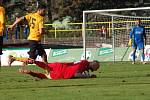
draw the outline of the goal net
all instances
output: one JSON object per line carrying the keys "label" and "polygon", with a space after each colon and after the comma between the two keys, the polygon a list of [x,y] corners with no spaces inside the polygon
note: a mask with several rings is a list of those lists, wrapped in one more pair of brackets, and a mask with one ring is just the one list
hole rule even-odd
{"label": "goal net", "polygon": [[[112,48],[113,53],[108,56],[111,59],[107,59],[107,61],[121,61],[122,57],[123,57],[125,52],[126,52],[128,46],[129,36],[131,29],[135,24],[135,22],[137,19],[141,19],[141,23],[146,29],[147,40],[147,44],[149,44],[150,42],[150,11],[150,7],[143,7],[139,8],[135,8],[119,9],[99,10],[83,11],[83,26],[82,30],[84,47],[85,57],[86,55],[86,49],[90,47],[94,48],[96,47],[102,50],[104,49],[102,48]],[[127,60],[128,55],[125,55],[125,59],[123,60]]]}

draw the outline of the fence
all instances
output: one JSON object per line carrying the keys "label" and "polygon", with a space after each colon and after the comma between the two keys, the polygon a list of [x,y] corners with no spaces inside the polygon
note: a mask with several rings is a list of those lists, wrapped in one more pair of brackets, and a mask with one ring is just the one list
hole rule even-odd
{"label": "fence", "polygon": [[[45,24],[46,29],[47,28],[51,27],[51,29],[49,30],[49,34],[43,36],[42,39],[42,43],[47,44],[51,44],[66,45],[79,46],[83,46],[82,29],[82,23],[69,23],[65,24],[68,27],[66,28],[56,28],[52,27],[54,25],[52,24]],[[97,45],[104,43],[113,45],[111,44],[113,43],[112,30],[112,22],[110,21],[101,22],[103,21],[98,21],[96,22],[88,22],[86,23],[88,26],[86,30],[87,37],[86,41],[87,47],[97,47]],[[117,25],[114,29],[116,33],[117,34],[115,39],[120,39],[116,41],[116,46],[126,46],[128,41],[129,35],[129,31],[130,27],[126,25],[122,24],[123,23],[129,23],[129,25],[130,25],[136,21],[134,20],[131,20],[127,21],[114,21],[113,24]],[[13,34],[8,34],[8,32],[6,29],[6,34],[4,37],[4,45],[7,44],[7,45],[12,44],[22,43],[26,43],[26,36],[28,31],[26,30],[22,30],[22,33],[19,33],[19,35],[21,34],[23,35],[19,38],[16,38],[16,34],[14,30],[14,32],[10,32]],[[150,43],[149,34],[149,30],[150,26],[146,26],[148,38],[147,40],[148,44]],[[107,31],[106,32],[105,34],[103,33],[102,32],[102,26],[105,26]],[[144,23],[149,23],[150,21],[150,20],[143,20]]]}

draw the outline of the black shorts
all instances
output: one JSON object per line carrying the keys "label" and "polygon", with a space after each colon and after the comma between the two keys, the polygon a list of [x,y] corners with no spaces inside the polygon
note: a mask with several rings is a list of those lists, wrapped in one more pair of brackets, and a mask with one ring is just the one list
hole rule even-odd
{"label": "black shorts", "polygon": [[41,56],[46,53],[44,49],[45,48],[43,48],[41,43],[37,41],[29,40],[29,45],[30,51],[28,52],[29,56],[29,58],[36,59],[36,58],[38,55]]}
{"label": "black shorts", "polygon": [[3,42],[3,36],[0,36],[0,55],[2,55]]}

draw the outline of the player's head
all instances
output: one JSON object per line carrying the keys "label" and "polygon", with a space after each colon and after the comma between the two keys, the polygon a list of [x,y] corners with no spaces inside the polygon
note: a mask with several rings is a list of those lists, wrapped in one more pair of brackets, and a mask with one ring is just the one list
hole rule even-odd
{"label": "player's head", "polygon": [[141,24],[141,20],[139,19],[136,20],[136,25],[140,26],[139,25]]}
{"label": "player's head", "polygon": [[89,70],[93,71],[97,71],[98,70],[100,66],[100,62],[96,60],[95,60],[91,62],[90,62],[88,67],[89,69]]}
{"label": "player's head", "polygon": [[41,5],[38,6],[38,12],[41,16],[45,16],[46,14],[46,9],[47,9],[46,5],[41,4]]}

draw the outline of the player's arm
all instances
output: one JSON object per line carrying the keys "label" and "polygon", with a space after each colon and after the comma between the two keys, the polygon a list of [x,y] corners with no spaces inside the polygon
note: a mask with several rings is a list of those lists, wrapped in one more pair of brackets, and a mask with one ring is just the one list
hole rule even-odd
{"label": "player's arm", "polygon": [[26,19],[25,18],[24,16],[22,17],[21,17],[17,19],[16,20],[9,28],[9,29],[13,29],[17,24]]}
{"label": "player's arm", "polygon": [[90,74],[85,72],[81,73],[82,72],[76,72],[74,76],[76,78],[96,78],[96,75],[92,75],[94,74],[90,75]]}
{"label": "player's arm", "polygon": [[44,27],[44,19],[42,18],[39,22],[39,33],[42,34],[46,34],[47,32],[47,31]]}
{"label": "player's arm", "polygon": [[76,78],[90,78],[90,75],[79,72],[76,72],[74,76]]}
{"label": "player's arm", "polygon": [[39,31],[40,34],[46,34],[47,32],[48,31],[44,28],[40,28]]}
{"label": "player's arm", "polygon": [[134,32],[134,28],[132,28],[130,32],[129,38],[132,39],[133,37]]}
{"label": "player's arm", "polygon": [[132,28],[131,32],[130,32],[128,45],[131,46],[132,46],[132,41],[133,43],[132,38],[132,37],[134,33],[134,28]]}

